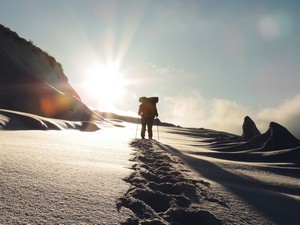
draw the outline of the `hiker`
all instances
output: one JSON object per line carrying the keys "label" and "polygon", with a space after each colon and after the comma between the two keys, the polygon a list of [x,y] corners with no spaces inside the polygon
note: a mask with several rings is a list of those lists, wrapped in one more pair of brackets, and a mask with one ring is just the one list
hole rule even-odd
{"label": "hiker", "polygon": [[143,140],[145,137],[146,128],[147,126],[148,135],[149,139],[152,139],[153,135],[152,127],[153,127],[154,118],[159,116],[157,111],[156,104],[158,101],[158,97],[152,97],[150,98],[142,97],[138,100],[141,102],[138,113],[141,117],[141,123],[142,125],[141,136]]}

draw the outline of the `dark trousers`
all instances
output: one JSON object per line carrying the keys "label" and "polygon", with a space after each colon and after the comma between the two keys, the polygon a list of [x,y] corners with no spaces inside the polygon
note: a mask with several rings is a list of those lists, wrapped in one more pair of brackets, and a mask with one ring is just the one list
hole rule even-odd
{"label": "dark trousers", "polygon": [[148,118],[142,117],[141,120],[142,128],[141,133],[141,137],[144,138],[145,138],[145,135],[146,129],[147,127],[148,135],[149,139],[152,139],[153,135],[153,131],[152,130],[154,118]]}

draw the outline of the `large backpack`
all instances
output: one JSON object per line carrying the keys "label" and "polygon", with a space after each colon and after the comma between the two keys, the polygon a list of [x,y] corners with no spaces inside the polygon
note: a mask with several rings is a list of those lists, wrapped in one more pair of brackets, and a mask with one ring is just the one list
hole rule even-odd
{"label": "large backpack", "polygon": [[141,113],[143,114],[142,117],[149,118],[154,118],[157,114],[157,110],[156,105],[158,102],[159,98],[157,97],[148,97],[150,98],[144,97],[140,97],[139,100],[141,103],[139,110],[139,114]]}
{"label": "large backpack", "polygon": [[159,99],[159,97],[143,97],[145,96],[139,98],[139,102],[143,103],[146,102],[150,102],[155,104],[158,103]]}

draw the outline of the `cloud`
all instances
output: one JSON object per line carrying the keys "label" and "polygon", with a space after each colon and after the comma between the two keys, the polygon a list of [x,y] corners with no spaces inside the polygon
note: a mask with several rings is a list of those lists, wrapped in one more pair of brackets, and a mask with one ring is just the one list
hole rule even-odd
{"label": "cloud", "polygon": [[228,100],[216,98],[212,100],[212,103],[210,107],[209,114],[208,118],[206,119],[202,122],[204,127],[213,129],[220,130],[237,134],[241,134],[242,130],[242,126],[243,120],[245,116],[251,114],[250,109],[235,102]]}
{"label": "cloud", "polygon": [[[166,118],[168,122],[171,122],[177,125],[179,125],[187,127],[196,127],[200,120],[203,118],[204,114],[204,99],[199,95],[192,95],[194,96],[185,97],[179,96],[181,97],[167,97],[163,99],[164,103],[164,106],[159,106],[161,107],[163,112],[166,112],[162,116],[162,118]],[[162,108],[165,106],[165,109]]]}
{"label": "cloud", "polygon": [[298,95],[291,99],[289,99],[284,102],[278,106],[276,107],[270,108],[266,108],[260,111],[257,116],[257,124],[265,129],[267,128],[267,124],[272,121],[276,122],[284,126],[285,127],[293,134],[298,138],[300,138],[300,122],[299,124],[300,118],[300,94],[298,94]]}
{"label": "cloud", "polygon": [[216,98],[210,101],[204,100],[206,99],[199,95],[194,95],[187,97],[169,97],[164,99],[164,105],[167,105],[167,107],[161,111],[168,112],[161,116],[168,121],[173,123],[179,125],[186,127],[201,127],[218,130],[221,130],[238,134],[240,134],[242,129],[242,125],[244,117],[250,113],[250,110],[247,108],[229,100],[221,99]]}
{"label": "cloud", "polygon": [[195,95],[188,97],[170,97],[164,99],[164,104],[168,106],[162,110],[167,113],[161,116],[167,121],[185,127],[195,127],[199,128],[201,127],[223,131],[240,135],[242,134],[242,126],[244,118],[247,115],[252,118],[261,132],[265,132],[272,121],[280,124],[287,128],[290,132],[298,138],[300,138],[300,94],[288,100],[277,106],[272,108],[267,108],[257,111],[251,108],[242,105],[236,102],[230,100],[217,98],[211,100],[207,100],[203,97],[199,95]]}

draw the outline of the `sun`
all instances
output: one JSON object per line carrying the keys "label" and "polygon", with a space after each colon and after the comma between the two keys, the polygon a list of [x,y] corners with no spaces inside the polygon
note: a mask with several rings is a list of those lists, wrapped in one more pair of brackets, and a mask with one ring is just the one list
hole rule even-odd
{"label": "sun", "polygon": [[110,63],[111,64],[95,64],[88,67],[85,74],[85,80],[83,84],[86,91],[86,94],[97,102],[97,107],[101,110],[110,110],[114,108],[114,104],[121,98],[125,91],[125,86],[127,85],[127,81],[124,76],[120,71],[118,66]]}

